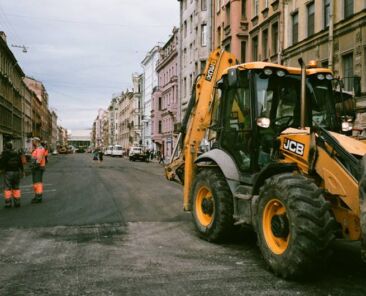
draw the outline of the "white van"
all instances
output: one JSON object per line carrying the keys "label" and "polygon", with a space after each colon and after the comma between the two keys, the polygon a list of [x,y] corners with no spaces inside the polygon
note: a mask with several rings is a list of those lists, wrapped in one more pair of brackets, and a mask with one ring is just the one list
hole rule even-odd
{"label": "white van", "polygon": [[105,151],[104,155],[109,156],[107,155],[111,156],[112,154],[113,146],[110,145],[110,147],[109,145]]}
{"label": "white van", "polygon": [[122,157],[124,152],[124,151],[121,145],[114,145],[113,147],[112,154],[110,155],[115,156]]}

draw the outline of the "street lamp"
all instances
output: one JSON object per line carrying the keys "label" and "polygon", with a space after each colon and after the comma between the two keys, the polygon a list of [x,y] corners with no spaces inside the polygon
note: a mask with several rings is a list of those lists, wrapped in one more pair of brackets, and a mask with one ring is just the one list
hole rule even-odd
{"label": "street lamp", "polygon": [[27,53],[28,51],[28,47],[27,47],[24,45],[16,45],[12,44],[11,47],[20,48],[21,48],[23,53]]}

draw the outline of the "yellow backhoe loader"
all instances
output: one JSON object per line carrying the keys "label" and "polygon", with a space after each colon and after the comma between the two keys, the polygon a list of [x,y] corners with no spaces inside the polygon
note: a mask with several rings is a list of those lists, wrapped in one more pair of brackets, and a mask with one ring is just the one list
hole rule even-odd
{"label": "yellow backhoe loader", "polygon": [[171,161],[166,167],[166,177],[170,180],[179,180],[184,186],[184,210],[191,211],[196,228],[200,236],[209,241],[221,241],[228,237],[237,225],[251,225],[257,234],[258,244],[265,260],[275,274],[284,278],[297,278],[317,268],[328,257],[330,243],[336,238],[362,241],[362,256],[365,261],[366,227],[366,144],[341,133],[348,130],[350,122],[344,121],[337,111],[332,86],[333,77],[330,70],[316,67],[314,63],[307,65],[300,59],[300,67],[296,68],[261,62],[238,64],[232,54],[218,49],[211,53],[204,73],[197,77],[181,128],[181,133]]}

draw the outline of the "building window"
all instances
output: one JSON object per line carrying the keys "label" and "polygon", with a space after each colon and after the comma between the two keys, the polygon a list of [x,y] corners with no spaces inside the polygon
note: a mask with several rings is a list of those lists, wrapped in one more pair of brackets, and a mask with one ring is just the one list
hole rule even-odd
{"label": "building window", "polygon": [[186,59],[187,54],[187,50],[188,49],[184,48],[183,53],[183,60],[184,68],[186,66],[186,62],[187,58]]}
{"label": "building window", "polygon": [[278,23],[274,23],[272,26],[272,55],[274,55],[278,53]]}
{"label": "building window", "polygon": [[352,91],[353,87],[353,80],[354,76],[353,71],[353,53],[351,53],[344,56],[343,55],[342,61],[343,59],[343,73],[344,89],[347,91]]}
{"label": "building window", "polygon": [[162,110],[162,99],[160,96],[158,99],[158,110]]}
{"label": "building window", "polygon": [[225,8],[226,16],[226,26],[230,25],[230,20],[231,22],[230,18],[230,14],[231,12],[230,7],[230,3],[229,1]]}
{"label": "building window", "polygon": [[268,55],[268,31],[267,29],[262,32],[262,51],[263,59],[267,59]]}
{"label": "building window", "polygon": [[207,26],[208,25],[205,24],[201,25],[201,46],[207,46]]}
{"label": "building window", "polygon": [[190,18],[190,33],[192,33],[193,25],[193,15],[191,15]]}
{"label": "building window", "polygon": [[207,9],[207,0],[201,0],[201,9],[202,11],[206,11]]}
{"label": "building window", "polygon": [[184,29],[183,27],[184,34],[185,39],[187,36],[187,21],[184,21]]}
{"label": "building window", "polygon": [[297,12],[292,15],[292,43],[293,45],[297,43],[298,41],[298,12]]}
{"label": "building window", "polygon": [[221,4],[221,0],[216,0],[216,12],[219,13],[220,12]]}
{"label": "building window", "polygon": [[259,0],[253,0],[253,15],[254,17],[258,15],[259,9]]}
{"label": "building window", "polygon": [[246,19],[247,17],[246,2],[247,2],[246,0],[242,0],[241,3],[241,15],[242,19]]}
{"label": "building window", "polygon": [[183,96],[186,97],[187,93],[187,81],[186,77],[184,77],[183,86]]}
{"label": "building window", "polygon": [[203,73],[205,69],[206,65],[206,61],[204,60],[202,60],[200,65],[201,67],[200,66],[201,70],[201,73]]}
{"label": "building window", "polygon": [[314,6],[314,1],[307,6],[307,17],[308,21],[307,28],[307,35],[308,37],[314,34],[314,15],[315,11]]}
{"label": "building window", "polygon": [[330,12],[330,1],[332,0],[323,0],[323,4],[324,18],[324,28],[327,28],[329,26]]}
{"label": "building window", "polygon": [[226,51],[230,52],[231,50],[231,44],[229,43],[225,45],[225,51]]}
{"label": "building window", "polygon": [[323,60],[321,63],[321,67],[326,68],[328,68],[329,64],[328,60]]}
{"label": "building window", "polygon": [[241,62],[244,63],[246,62],[246,41],[242,41],[241,44]]}
{"label": "building window", "polygon": [[217,47],[221,47],[221,27],[218,27],[217,30]]}
{"label": "building window", "polygon": [[354,11],[354,1],[352,0],[344,0],[344,18],[347,18],[353,15]]}
{"label": "building window", "polygon": [[252,39],[252,52],[253,56],[252,59],[253,61],[257,61],[258,59],[258,38],[257,36]]}
{"label": "building window", "polygon": [[189,79],[189,86],[188,86],[191,90],[193,83],[193,81],[192,74],[190,74]]}
{"label": "building window", "polygon": [[162,133],[162,123],[160,120],[158,123],[158,133]]}

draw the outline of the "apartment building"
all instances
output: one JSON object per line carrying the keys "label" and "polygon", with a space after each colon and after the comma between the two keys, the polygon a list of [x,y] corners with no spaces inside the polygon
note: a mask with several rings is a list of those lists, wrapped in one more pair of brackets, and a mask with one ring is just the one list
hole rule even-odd
{"label": "apartment building", "polygon": [[109,145],[114,145],[118,144],[118,132],[117,134],[118,128],[118,101],[119,101],[121,97],[120,96],[116,96],[114,97],[113,97],[108,108],[109,121],[108,132],[109,137],[108,141]]}
{"label": "apartment building", "polygon": [[176,140],[176,136],[174,133],[174,126],[178,120],[178,78],[177,74],[178,68],[178,29],[174,28],[171,36],[167,42],[160,48],[160,54],[156,68],[158,79],[158,86],[154,88],[152,98],[151,125],[152,123],[152,140],[154,144],[153,151],[160,151],[167,159],[171,156]]}
{"label": "apartment building", "polygon": [[281,63],[281,53],[283,49],[283,38],[284,34],[283,19],[283,6],[286,1],[282,0],[251,0],[247,7],[250,14],[249,31],[250,40],[249,45],[249,54],[248,61],[265,61],[277,63]]}
{"label": "apartment building", "polygon": [[48,94],[44,85],[42,82],[31,77],[26,76],[23,80],[29,89],[34,93],[34,97],[32,101],[33,125],[33,136],[37,136],[43,141],[50,142],[51,133],[52,127],[51,128],[52,121],[52,117],[49,110],[48,98]]}
{"label": "apartment building", "polygon": [[[29,102],[30,98],[29,96],[25,99],[25,93],[27,96],[27,88],[22,79],[25,75],[18,63],[15,57],[7,45],[6,36],[4,32],[0,32],[0,78],[1,82],[0,87],[0,154],[3,149],[3,145],[5,141],[12,140],[17,148],[24,148],[24,142],[25,142],[23,126],[23,120],[25,120],[27,125],[29,122]],[[23,118],[23,107],[25,100],[27,105],[27,118]]]}
{"label": "apartment building", "polygon": [[133,74],[132,79],[133,85],[133,89],[130,91],[122,92],[121,96],[118,102],[118,132],[117,141],[123,148],[128,149],[134,145],[142,145],[142,127],[143,107],[142,98],[143,84],[144,74]]}
{"label": "apartment building", "polygon": [[245,0],[216,0],[212,2],[212,48],[222,48],[234,54],[239,62],[243,63],[248,61],[249,49],[249,25],[251,13],[250,14],[251,5],[251,1]]}
{"label": "apartment building", "polygon": [[143,95],[142,99],[143,103],[142,136],[142,145],[147,148],[152,149],[151,130],[151,102],[153,89],[158,85],[158,79],[156,71],[156,65],[158,61],[159,57],[159,53],[160,47],[155,45],[147,54],[141,63],[143,70]]}
{"label": "apartment building", "polygon": [[103,118],[105,118],[105,115],[106,111],[102,109],[98,109],[98,114],[94,122],[95,122],[95,130],[94,143],[95,147],[103,147],[104,143],[104,123]]}
{"label": "apartment building", "polygon": [[356,121],[356,125],[361,128],[366,128],[366,105],[366,0],[341,0],[337,1],[327,0],[303,1],[288,0],[284,7],[284,12],[285,16],[284,21],[285,31],[284,42],[283,61],[286,65],[297,66],[297,61],[300,56],[306,61],[312,60],[317,60],[320,66],[328,67],[332,69],[335,76],[343,79],[345,91],[354,92],[355,80],[360,80],[361,86],[362,96],[357,98],[357,106],[360,112]]}
{"label": "apartment building", "polygon": [[211,14],[212,0],[178,0],[180,3],[180,19],[179,42],[179,58],[178,67],[179,71],[178,75],[180,107],[178,115],[179,121],[183,118],[191,93],[192,86],[197,75],[204,70],[208,56],[211,50]]}

